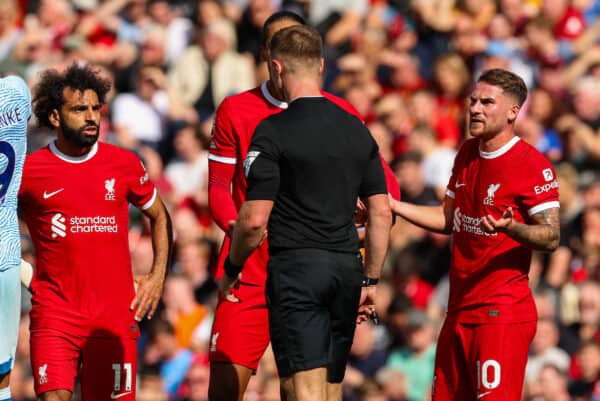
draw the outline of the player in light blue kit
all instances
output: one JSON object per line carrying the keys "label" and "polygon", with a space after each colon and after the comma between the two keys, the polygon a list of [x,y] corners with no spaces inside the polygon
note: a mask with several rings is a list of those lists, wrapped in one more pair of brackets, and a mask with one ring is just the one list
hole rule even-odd
{"label": "player in light blue kit", "polygon": [[17,214],[17,199],[27,147],[27,125],[31,112],[31,97],[28,86],[22,79],[14,76],[0,78],[0,401],[12,400],[9,385],[9,375],[14,363],[17,342],[21,295],[20,276],[21,254],[20,237]]}

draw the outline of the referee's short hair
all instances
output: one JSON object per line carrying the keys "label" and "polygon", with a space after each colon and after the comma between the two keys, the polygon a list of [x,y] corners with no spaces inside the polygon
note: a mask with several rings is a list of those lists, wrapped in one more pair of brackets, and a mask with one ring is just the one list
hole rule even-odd
{"label": "referee's short hair", "polygon": [[323,44],[320,34],[313,28],[309,26],[292,26],[278,31],[273,37],[270,44],[271,58],[280,60],[289,69],[294,72],[300,69],[309,71],[313,69],[318,73],[322,56]]}

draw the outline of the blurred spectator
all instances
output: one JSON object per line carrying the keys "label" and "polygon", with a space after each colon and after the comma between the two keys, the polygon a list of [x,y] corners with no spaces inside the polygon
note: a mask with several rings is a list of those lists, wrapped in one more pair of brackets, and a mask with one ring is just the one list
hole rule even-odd
{"label": "blurred spectator", "polygon": [[527,395],[526,399],[532,401],[571,401],[572,399],[568,391],[568,378],[566,372],[553,364],[546,364],[542,366],[538,376],[536,377],[536,381],[529,386],[526,390]]}
{"label": "blurred spectator", "polygon": [[390,277],[395,293],[402,294],[409,299],[414,307],[420,309],[425,309],[433,291],[433,287],[422,279],[419,274],[423,269],[421,259],[413,252],[411,248],[406,248],[395,254],[391,267]]}
{"label": "blurred spectator", "polygon": [[178,345],[178,341],[173,327],[168,321],[157,319],[152,321],[150,328],[148,349],[145,362],[159,365],[163,388],[170,399],[176,399],[180,386],[183,382],[188,370],[192,363],[193,357],[192,352]]}
{"label": "blurred spectator", "polygon": [[581,194],[579,193],[577,172],[573,166],[567,163],[562,163],[556,166],[556,172],[560,190],[559,194],[559,198],[561,206],[560,211],[560,224],[561,228],[559,248],[549,256],[548,268],[545,277],[545,283],[554,288],[559,288],[568,282],[571,274],[576,272],[577,266],[572,266],[573,262],[572,259],[581,243],[583,201]]}
{"label": "blurred spectator", "polygon": [[536,380],[539,376],[544,366],[548,364],[552,364],[561,371],[564,372],[568,371],[570,360],[569,355],[563,350],[558,347],[559,337],[559,332],[557,324],[553,319],[547,318],[542,318],[538,320],[536,333],[531,345],[531,352],[528,358],[525,375],[525,381],[527,382]]}
{"label": "blurred spectator", "polygon": [[434,324],[424,312],[418,311],[411,311],[408,315],[406,328],[407,332],[407,345],[399,349],[393,350],[387,361],[386,366],[392,369],[399,371],[405,376],[407,385],[407,401],[421,401],[425,398],[433,379],[433,373],[435,354],[435,335]]}
{"label": "blurred spectator", "polygon": [[17,25],[19,15],[18,14],[19,10],[18,9],[16,0],[2,0],[0,3],[0,61],[6,59],[12,52],[22,33],[21,29]]}
{"label": "blurred spectator", "polygon": [[404,100],[399,94],[389,94],[382,97],[375,105],[374,110],[377,120],[383,123],[392,134],[394,138],[392,146],[393,153],[396,158],[407,150],[407,136],[412,126],[408,111]]}
{"label": "blurred spectator", "polygon": [[196,356],[186,376],[187,390],[187,395],[182,399],[185,401],[208,401],[208,387],[210,370],[207,356]]}
{"label": "blurred spectator", "polygon": [[463,120],[466,94],[471,83],[471,79],[470,72],[463,59],[457,53],[449,53],[442,56],[437,59],[434,67],[433,76],[436,92],[436,100],[438,108],[441,112],[453,118],[460,128],[464,125]]}
{"label": "blurred spectator", "polygon": [[181,122],[177,126],[173,140],[176,158],[168,163],[165,168],[165,176],[173,186],[177,204],[180,204],[184,199],[189,198],[198,206],[207,206],[208,176],[208,153],[204,147],[204,142],[195,126],[189,123]]}
{"label": "blurred spectator", "polygon": [[583,77],[578,81],[573,89],[573,100],[574,114],[564,114],[556,123],[557,129],[566,136],[566,140],[568,145],[568,159],[581,167],[589,166],[589,163],[600,159],[600,137],[598,131],[600,128],[600,78],[590,77]]}
{"label": "blurred spectator", "polygon": [[[343,383],[346,394],[350,388],[354,391],[364,385],[368,377],[374,377],[377,371],[386,364],[387,355],[385,351],[375,347],[375,343],[376,337],[375,328],[369,320],[357,326],[356,328],[345,377]],[[344,398],[353,399],[347,396]]]}
{"label": "blurred spectator", "polygon": [[443,200],[449,180],[452,173],[456,151],[452,148],[439,145],[440,141],[436,139],[436,135],[431,126],[423,124],[418,124],[409,135],[409,149],[417,152],[423,157],[421,167],[423,171],[423,179],[426,185],[435,189],[438,199]]}
{"label": "blurred spectator", "polygon": [[188,47],[169,72],[169,84],[173,90],[176,97],[181,100],[184,104],[195,108],[201,121],[205,120],[211,116],[225,96],[237,93],[250,88],[255,84],[253,64],[246,58],[235,52],[236,42],[235,30],[229,21],[222,19],[212,22],[202,28],[195,43]]}
{"label": "blurred spectator", "polygon": [[164,90],[165,84],[164,74],[157,67],[143,67],[138,73],[136,81],[136,91],[132,93],[122,93],[116,96],[112,106],[114,129],[118,142],[122,146],[133,149],[141,145],[146,145],[157,151],[159,143],[163,140],[166,130],[166,121],[169,108],[169,100],[167,94]]}
{"label": "blurred spectator", "polygon": [[562,144],[556,132],[551,129],[545,130],[542,124],[533,118],[523,117],[517,121],[515,128],[517,135],[533,146],[550,160],[553,162],[557,162],[562,159]]}
{"label": "blurred spectator", "polygon": [[[439,146],[455,149],[461,141],[463,136],[455,119],[441,111],[438,107],[433,93],[427,90],[420,90],[413,93],[410,98],[409,105],[410,114],[413,118],[415,125],[421,125],[428,126],[434,131],[434,139],[438,142],[434,144],[436,148]],[[447,182],[442,185],[446,186]]]}
{"label": "blurred spectator", "polygon": [[174,270],[182,273],[190,282],[193,287],[195,300],[199,303],[207,305],[211,305],[212,299],[216,294],[217,286],[210,273],[213,260],[213,244],[203,237],[190,240],[177,242],[176,249]]}
{"label": "blurred spectator", "polygon": [[183,348],[189,348],[194,330],[199,326],[208,315],[209,311],[205,306],[199,304],[195,301],[193,289],[190,281],[183,275],[172,273],[166,278],[163,299],[165,307],[163,315],[167,322],[172,326],[177,346]]}
{"label": "blurred spectator", "polygon": [[172,4],[166,0],[150,0],[148,9],[149,14],[153,21],[161,26],[165,29],[165,61],[167,65],[171,65],[176,61],[186,48],[192,36],[192,24],[190,20],[181,16]]}
{"label": "blurred spectator", "polygon": [[261,57],[260,52],[262,44],[262,27],[267,18],[276,11],[275,2],[271,0],[249,0],[247,6],[242,15],[241,19],[237,25],[237,33],[238,41],[237,50],[242,54],[246,53],[251,56],[257,66],[261,61]]}
{"label": "blurred spectator", "polygon": [[575,374],[571,368],[571,382],[569,392],[588,396],[593,401],[600,397],[600,387],[598,382],[600,370],[600,342],[593,340],[582,343],[575,356],[577,365],[579,369]]}

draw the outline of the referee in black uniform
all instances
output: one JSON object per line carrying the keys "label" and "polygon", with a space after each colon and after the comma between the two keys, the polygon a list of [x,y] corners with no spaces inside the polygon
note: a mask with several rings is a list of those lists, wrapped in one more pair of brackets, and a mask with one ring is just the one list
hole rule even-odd
{"label": "referee in black uniform", "polygon": [[[341,384],[357,321],[364,320],[374,309],[375,288],[387,250],[392,219],[387,194],[386,184],[377,146],[366,127],[358,120],[321,95],[320,86],[323,65],[321,37],[314,29],[304,26],[293,26],[280,31],[272,38],[270,67],[276,78],[275,85],[289,105],[288,109],[264,120],[256,129],[244,166],[248,184],[247,198],[240,211],[234,230],[230,255],[225,264],[226,275],[221,283],[222,294],[230,301],[241,302],[232,291],[239,279],[244,260],[263,239],[268,225],[269,255],[267,293],[271,341],[286,398],[301,401],[341,400]],[[366,255],[364,267],[359,253],[359,243],[354,220],[354,212],[358,196],[367,204]]]}

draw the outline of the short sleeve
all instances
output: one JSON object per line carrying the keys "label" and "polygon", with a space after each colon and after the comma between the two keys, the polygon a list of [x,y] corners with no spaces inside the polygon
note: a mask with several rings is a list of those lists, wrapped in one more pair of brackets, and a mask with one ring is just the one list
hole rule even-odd
{"label": "short sleeve", "polygon": [[554,169],[548,160],[540,154],[535,157],[530,158],[532,164],[528,170],[530,171],[522,196],[521,200],[529,216],[531,216],[542,211],[553,208],[559,208],[558,180]]}
{"label": "short sleeve", "polygon": [[237,143],[235,135],[235,131],[232,122],[232,111],[226,98],[221,104],[217,110],[211,134],[211,139],[209,147],[209,160],[229,164],[236,164],[237,160]]}
{"label": "short sleeve", "polygon": [[380,156],[378,152],[378,148],[374,140],[372,140],[372,146],[369,159],[365,170],[365,174],[362,179],[359,191],[359,196],[362,198],[366,198],[373,195],[380,194],[388,194],[387,184]]}
{"label": "short sleeve", "polygon": [[130,180],[130,186],[128,192],[128,201],[138,208],[144,210],[145,210],[152,206],[156,198],[157,194],[156,188],[150,179],[142,161],[137,156],[133,156],[129,164],[129,170],[131,175]]}
{"label": "short sleeve", "polygon": [[277,144],[275,133],[267,119],[257,127],[246,158],[244,162],[244,170],[248,184],[246,200],[274,200],[279,192],[280,180],[280,168],[279,163],[281,155],[280,148]]}

